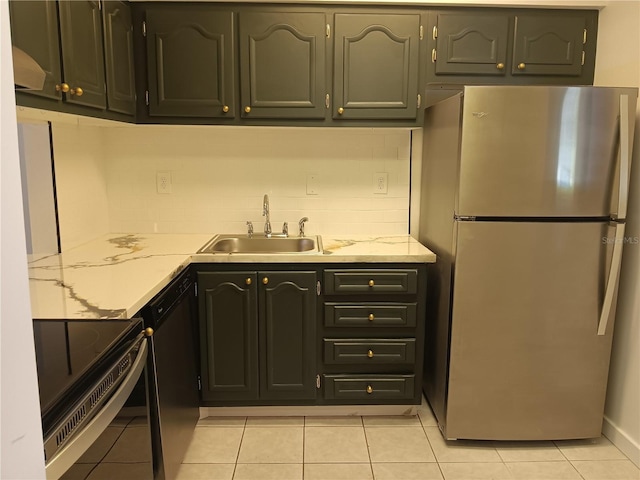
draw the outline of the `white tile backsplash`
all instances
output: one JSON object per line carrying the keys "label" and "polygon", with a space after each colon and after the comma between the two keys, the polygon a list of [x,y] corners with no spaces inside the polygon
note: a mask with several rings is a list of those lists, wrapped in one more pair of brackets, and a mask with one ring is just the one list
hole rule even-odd
{"label": "white tile backsplash", "polygon": [[[270,195],[271,219],[274,230],[279,230],[285,220],[290,223],[290,232],[296,232],[298,219],[305,215],[310,218],[307,233],[342,234],[360,233],[377,234],[408,234],[411,131],[407,129],[389,129],[162,126],[126,126],[104,129],[104,159],[107,176],[110,232],[163,232],[172,233],[245,232],[247,219],[253,221],[257,232],[263,230],[262,199],[265,193]],[[172,194],[156,193],[156,175],[158,171],[171,171]],[[376,172],[388,172],[388,194],[373,194],[373,177]],[[318,195],[306,195],[307,174],[317,175]]]}

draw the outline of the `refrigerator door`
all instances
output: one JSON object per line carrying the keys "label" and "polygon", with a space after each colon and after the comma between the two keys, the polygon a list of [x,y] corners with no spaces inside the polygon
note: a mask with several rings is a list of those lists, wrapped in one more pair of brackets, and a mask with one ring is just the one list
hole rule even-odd
{"label": "refrigerator door", "polygon": [[601,433],[615,306],[610,311],[606,330],[598,335],[613,248],[615,227],[601,222],[545,223],[513,222],[457,222],[458,229],[453,298],[447,411],[444,432],[446,438],[501,440],[540,440],[599,437]]}
{"label": "refrigerator door", "polygon": [[618,201],[620,142],[620,97],[625,94],[629,104],[625,116],[628,133],[625,138],[630,148],[633,142],[633,126],[637,89],[580,87],[510,87],[479,86],[465,87],[464,94],[459,184],[456,214],[461,216],[518,217],[608,217],[617,213]]}

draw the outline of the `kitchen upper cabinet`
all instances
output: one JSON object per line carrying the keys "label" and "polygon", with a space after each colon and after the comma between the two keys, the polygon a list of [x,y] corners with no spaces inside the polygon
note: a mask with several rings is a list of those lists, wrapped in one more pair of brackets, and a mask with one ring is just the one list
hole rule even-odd
{"label": "kitchen upper cabinet", "polygon": [[60,85],[62,81],[62,75],[60,57],[59,28],[57,6],[56,2],[48,1],[18,1],[14,0],[9,3],[11,25],[12,41],[13,45],[28,53],[40,66],[46,73],[44,88],[40,91],[29,91],[31,94],[57,100],[61,98]]}
{"label": "kitchen upper cabinet", "polygon": [[326,83],[326,38],[327,22],[325,13],[308,12],[288,13],[260,12],[244,11],[239,14],[241,105],[243,118],[279,118],[324,119],[326,110],[325,97],[328,93]]}
{"label": "kitchen upper cabinet", "polygon": [[216,10],[207,5],[193,5],[175,6],[153,5],[146,10],[146,50],[148,66],[148,112],[150,116],[234,118],[236,109],[235,76],[236,63],[235,16],[234,12]]}
{"label": "kitchen upper cabinet", "polygon": [[335,15],[334,54],[334,91],[332,113],[334,119],[411,119],[416,118],[418,107],[420,25],[420,14],[380,14],[340,13]]}
{"label": "kitchen upper cabinet", "polygon": [[595,47],[597,20],[597,11],[571,10],[537,11],[474,9],[462,9],[446,11],[434,11],[430,14],[428,39],[431,56],[427,72],[427,83],[504,84],[592,84],[595,62]]}
{"label": "kitchen upper cabinet", "polygon": [[[17,103],[40,108],[112,118],[107,111],[132,115],[134,111],[133,61],[131,16],[128,3],[119,1],[60,0],[62,1],[10,1],[10,7],[13,44],[32,56],[47,73],[43,91],[26,90],[18,92]],[[34,97],[46,97],[49,101],[41,99],[33,102]]]}
{"label": "kitchen upper cabinet", "polygon": [[105,43],[105,59],[107,94],[107,101],[109,110],[115,111],[132,115],[135,113],[135,91],[133,45],[133,33],[131,12],[129,4],[122,1],[110,1],[103,2],[103,24]]}
{"label": "kitchen upper cabinet", "polygon": [[64,82],[68,88],[63,85],[62,90],[65,94],[67,102],[98,108],[106,108],[106,89],[104,63],[102,24],[99,1],[59,1],[58,5],[59,9],[61,48],[64,74]]}
{"label": "kitchen upper cabinet", "polygon": [[202,272],[198,272],[198,290],[200,318],[202,394],[203,401],[216,404],[231,401],[253,404],[266,401],[276,403],[281,400],[314,400],[316,393],[316,272],[262,271]]}

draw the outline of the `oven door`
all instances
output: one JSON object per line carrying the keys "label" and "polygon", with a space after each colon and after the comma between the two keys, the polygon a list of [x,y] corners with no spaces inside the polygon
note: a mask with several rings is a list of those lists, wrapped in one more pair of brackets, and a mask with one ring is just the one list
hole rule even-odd
{"label": "oven door", "polygon": [[[133,478],[143,480],[155,478],[152,456],[151,435],[146,368],[148,352],[148,339],[140,333],[133,343],[124,353],[120,353],[109,360],[109,368],[104,369],[104,373],[70,411],[69,415],[45,438],[46,472],[47,479],[118,479]],[[113,390],[112,382],[120,381],[113,394],[107,396],[106,391]],[[91,408],[97,413],[88,413]],[[85,425],[76,428],[79,423]],[[51,456],[48,451],[55,451]]]}

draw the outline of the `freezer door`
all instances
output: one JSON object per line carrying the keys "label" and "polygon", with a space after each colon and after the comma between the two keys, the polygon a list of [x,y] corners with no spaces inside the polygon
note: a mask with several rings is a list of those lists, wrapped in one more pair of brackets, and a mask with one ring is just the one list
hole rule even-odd
{"label": "freezer door", "polygon": [[630,148],[633,142],[633,126],[637,89],[581,87],[508,87],[478,86],[465,88],[462,127],[459,185],[456,213],[463,216],[530,217],[603,217],[615,214],[618,206],[620,123],[620,95],[628,95],[627,126],[629,133],[625,138]]}
{"label": "freezer door", "polygon": [[453,298],[449,380],[445,434],[447,438],[510,440],[539,440],[598,437],[601,432],[615,309],[614,303],[604,335],[598,335],[615,230],[606,223],[556,223],[458,222],[457,250]]}

